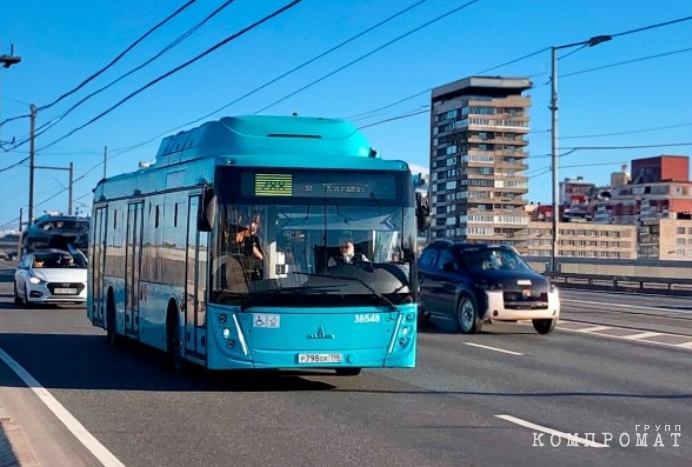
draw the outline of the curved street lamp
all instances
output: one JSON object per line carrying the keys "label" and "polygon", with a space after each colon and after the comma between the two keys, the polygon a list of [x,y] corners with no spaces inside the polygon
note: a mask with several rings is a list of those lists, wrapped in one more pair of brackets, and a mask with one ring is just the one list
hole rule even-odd
{"label": "curved street lamp", "polygon": [[598,35],[587,40],[558,46],[551,47],[551,96],[550,107],[552,119],[551,126],[551,136],[552,174],[552,231],[551,268],[551,272],[556,273],[556,259],[558,255],[558,238],[560,213],[559,208],[558,151],[558,112],[557,63],[557,50],[579,46],[588,47],[592,47],[612,39],[611,35]]}

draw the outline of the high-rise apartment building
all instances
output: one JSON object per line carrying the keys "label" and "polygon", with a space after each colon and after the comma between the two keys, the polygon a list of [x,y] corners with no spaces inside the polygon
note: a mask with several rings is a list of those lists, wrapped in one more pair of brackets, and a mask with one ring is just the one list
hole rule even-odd
{"label": "high-rise apartment building", "polygon": [[431,133],[430,188],[432,221],[431,238],[445,237],[469,242],[502,243],[514,246],[522,253],[527,251],[527,228],[529,217],[523,208],[526,203],[524,196],[528,191],[528,177],[522,174],[527,170],[529,120],[528,111],[531,104],[531,98],[521,94],[533,86],[529,78],[516,78],[473,76],[432,89],[431,106]]}

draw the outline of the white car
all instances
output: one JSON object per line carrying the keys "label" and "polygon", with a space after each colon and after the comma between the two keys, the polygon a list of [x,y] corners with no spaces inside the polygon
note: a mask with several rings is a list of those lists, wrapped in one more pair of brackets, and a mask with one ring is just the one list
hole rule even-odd
{"label": "white car", "polygon": [[86,303],[87,293],[87,261],[83,254],[79,253],[72,254],[67,251],[56,249],[39,250],[25,255],[17,267],[14,279],[14,303],[18,305],[23,304],[27,309],[36,304]]}

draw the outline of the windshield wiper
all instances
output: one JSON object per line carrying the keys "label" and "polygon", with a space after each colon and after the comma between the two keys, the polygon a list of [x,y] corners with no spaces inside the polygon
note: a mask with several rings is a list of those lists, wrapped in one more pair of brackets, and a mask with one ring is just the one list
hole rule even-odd
{"label": "windshield wiper", "polygon": [[395,311],[397,310],[396,305],[385,296],[366,283],[366,282],[358,278],[354,277],[343,276],[328,274],[310,273],[294,271],[293,274],[310,276],[317,277],[321,277],[355,281],[359,283],[369,290],[372,294],[378,298],[390,308]]}

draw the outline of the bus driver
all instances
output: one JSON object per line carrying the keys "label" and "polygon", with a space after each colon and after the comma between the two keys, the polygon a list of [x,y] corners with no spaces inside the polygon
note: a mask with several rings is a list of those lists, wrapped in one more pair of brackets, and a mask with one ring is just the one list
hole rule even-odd
{"label": "bus driver", "polygon": [[345,237],[340,242],[340,253],[332,256],[328,262],[328,267],[331,267],[344,264],[356,264],[370,261],[368,259],[364,254],[355,252],[355,249],[353,239],[349,237]]}

